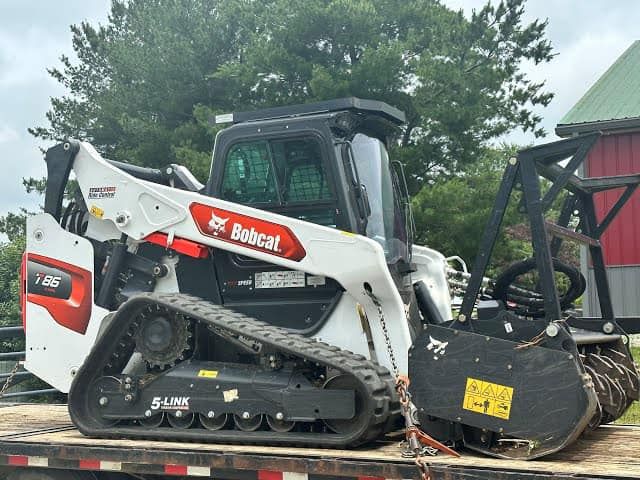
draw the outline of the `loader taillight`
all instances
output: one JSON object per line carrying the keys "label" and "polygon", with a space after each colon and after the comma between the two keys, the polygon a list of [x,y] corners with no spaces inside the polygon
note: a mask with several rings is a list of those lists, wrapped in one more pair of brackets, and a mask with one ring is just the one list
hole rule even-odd
{"label": "loader taillight", "polygon": [[55,322],[82,335],[86,332],[91,315],[92,303],[92,276],[91,272],[75,265],[51,258],[30,253],[23,261],[23,275],[24,281],[22,285],[25,292],[23,302],[23,323],[25,320],[26,302],[42,306],[49,312]]}

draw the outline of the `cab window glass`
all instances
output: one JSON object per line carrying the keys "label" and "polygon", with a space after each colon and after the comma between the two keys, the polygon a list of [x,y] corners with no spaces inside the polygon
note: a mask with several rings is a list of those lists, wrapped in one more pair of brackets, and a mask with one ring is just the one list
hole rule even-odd
{"label": "cab window glass", "polygon": [[276,180],[273,169],[273,165],[270,155],[268,142],[264,141],[241,143],[233,146],[228,153],[223,176],[222,187],[222,195],[224,199],[244,204],[267,203],[276,203],[278,199],[276,187]]}
{"label": "cab window glass", "polygon": [[318,142],[310,138],[301,139],[275,140],[271,142],[272,149],[279,175],[283,200],[286,203],[292,203],[314,201],[332,198]]}
{"label": "cab window glass", "polygon": [[403,210],[399,202],[399,192],[392,173],[388,155],[385,146],[378,140],[358,133],[352,141],[355,162],[357,167],[361,182],[365,185],[371,210],[366,229],[367,236],[376,241],[383,247],[386,256],[389,261],[394,261],[400,258],[408,258],[408,243],[405,226],[406,222]]}
{"label": "cab window glass", "polygon": [[222,198],[243,204],[264,203],[278,204],[281,200],[284,205],[319,201],[332,199],[332,195],[323,161],[319,143],[311,138],[293,139],[247,142],[234,145],[227,155],[222,184]]}

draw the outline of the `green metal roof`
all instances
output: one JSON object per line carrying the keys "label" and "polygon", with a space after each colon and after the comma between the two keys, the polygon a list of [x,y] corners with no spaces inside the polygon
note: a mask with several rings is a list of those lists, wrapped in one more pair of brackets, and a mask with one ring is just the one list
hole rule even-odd
{"label": "green metal roof", "polygon": [[558,125],[556,131],[559,135],[571,133],[577,130],[584,130],[589,124],[595,129],[605,129],[609,126],[618,128],[621,124],[620,120],[640,119],[640,41],[635,41],[597,81],[561,120]]}

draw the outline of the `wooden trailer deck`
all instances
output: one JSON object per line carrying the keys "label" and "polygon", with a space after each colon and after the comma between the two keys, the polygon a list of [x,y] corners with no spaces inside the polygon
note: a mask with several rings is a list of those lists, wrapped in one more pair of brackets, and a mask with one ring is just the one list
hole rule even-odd
{"label": "wooden trailer deck", "polygon": [[[115,470],[140,474],[166,474],[208,476],[219,479],[295,480],[375,477],[382,479],[399,479],[418,478],[411,459],[401,457],[397,438],[391,438],[366,448],[349,450],[209,444],[139,440],[112,440],[87,438],[73,428],[64,405],[4,405],[0,404],[0,465],[31,466],[74,469]],[[583,478],[598,479],[640,479],[640,426],[607,426],[589,434],[567,449],[545,459],[530,461],[514,461],[489,458],[462,451],[462,458],[453,458],[441,454],[430,459],[431,479],[490,479],[527,480]]]}

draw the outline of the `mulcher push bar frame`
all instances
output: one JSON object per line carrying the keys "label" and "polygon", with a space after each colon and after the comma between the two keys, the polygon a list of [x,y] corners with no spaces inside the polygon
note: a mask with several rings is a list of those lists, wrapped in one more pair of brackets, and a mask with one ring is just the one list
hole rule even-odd
{"label": "mulcher push bar frame", "polygon": [[[558,253],[563,239],[569,239],[588,245],[591,257],[602,318],[609,321],[615,320],[600,239],[623,206],[630,198],[640,183],[640,175],[581,178],[575,174],[600,136],[600,133],[592,133],[523,150],[514,158],[510,159],[502,180],[489,221],[486,226],[458,318],[454,321],[463,323],[470,318],[497,239],[505,212],[514,189],[523,191],[519,210],[527,214],[531,230],[531,238],[544,301],[545,319],[549,321],[561,319],[562,314],[555,282],[552,258]],[[594,198],[595,193],[618,188],[626,188],[599,224],[597,220]],[[564,201],[557,223],[548,222],[544,216],[564,189],[569,192]],[[543,196],[541,188],[541,176],[551,182],[550,187]],[[579,223],[575,229],[568,228],[572,215],[578,215]],[[559,162],[569,159],[563,167]],[[467,322],[468,328],[473,329],[471,322]]]}

